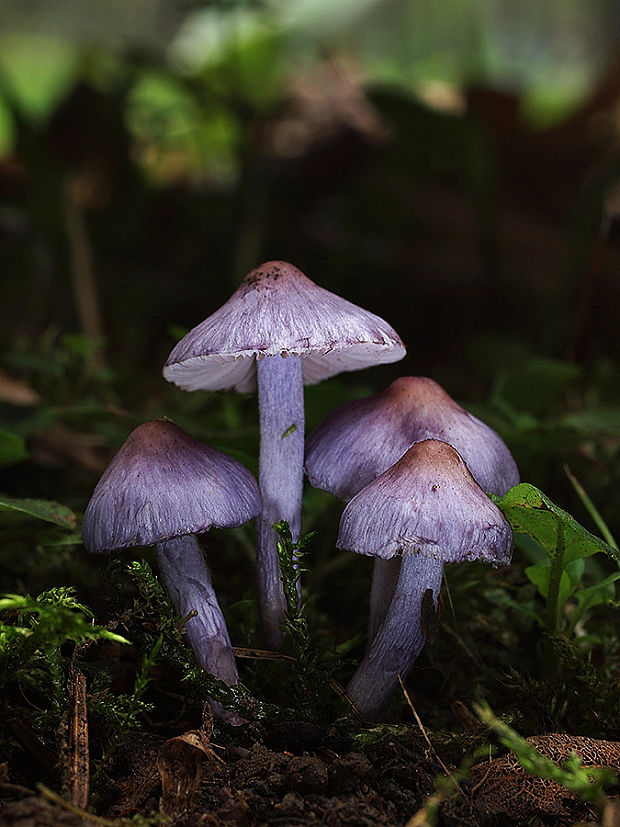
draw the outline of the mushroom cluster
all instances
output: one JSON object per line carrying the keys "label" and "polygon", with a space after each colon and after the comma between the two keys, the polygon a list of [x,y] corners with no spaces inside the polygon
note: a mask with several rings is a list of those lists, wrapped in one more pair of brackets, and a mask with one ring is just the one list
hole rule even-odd
{"label": "mushroom cluster", "polygon": [[[485,492],[501,495],[518,482],[518,470],[505,444],[493,430],[459,406],[431,378],[403,376],[377,395],[343,405],[331,413],[305,441],[304,386],[344,372],[399,360],[406,354],[404,344],[388,322],[320,287],[287,261],[268,261],[249,273],[226,303],[188,333],[173,349],[163,369],[164,377],[184,389],[257,391],[260,435],[259,480],[234,459],[194,439],[168,420],[145,423],[132,432],[99,481],[84,516],[83,539],[89,551],[99,552],[155,544],[160,574],[177,614],[186,618],[187,639],[204,669],[232,686],[238,679],[230,640],[197,536],[215,526],[232,528],[257,516],[256,541],[257,590],[265,640],[273,649],[282,646],[286,605],[280,574],[274,524],[285,519],[294,541],[300,538],[304,468],[312,485],[332,493],[347,503],[341,518],[337,547],[376,557],[371,593],[368,642],[365,656],[348,687],[349,696],[366,718],[376,717],[433,633],[444,564],[475,559],[497,564],[509,563],[513,538],[507,522]],[[215,713],[235,724],[243,721],[213,702]]]}
{"label": "mushroom cluster", "polygon": [[366,655],[348,686],[348,695],[365,717],[375,718],[398,684],[398,675],[405,676],[431,635],[425,619],[436,614],[444,564],[479,559],[498,565],[510,562],[513,535],[506,519],[484,492],[501,496],[519,481],[518,469],[506,445],[494,431],[455,402],[434,380],[424,377],[400,377],[381,393],[342,405],[329,414],[308,437],[305,469],[311,484],[348,502],[341,519],[337,547],[376,557],[370,596],[369,624]]}

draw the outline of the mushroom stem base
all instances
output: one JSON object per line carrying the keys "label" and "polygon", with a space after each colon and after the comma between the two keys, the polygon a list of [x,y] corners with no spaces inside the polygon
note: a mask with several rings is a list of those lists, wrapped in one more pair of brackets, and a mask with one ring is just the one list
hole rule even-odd
{"label": "mushroom stem base", "polygon": [[[403,556],[396,588],[385,617],[372,642],[368,651],[347,687],[349,696],[363,716],[369,720],[376,720],[381,710],[398,685],[399,675],[403,680],[426,643],[427,625],[425,614],[436,610],[442,579],[444,562],[431,558],[427,558],[411,552]],[[432,593],[432,604],[425,596],[429,589]]]}

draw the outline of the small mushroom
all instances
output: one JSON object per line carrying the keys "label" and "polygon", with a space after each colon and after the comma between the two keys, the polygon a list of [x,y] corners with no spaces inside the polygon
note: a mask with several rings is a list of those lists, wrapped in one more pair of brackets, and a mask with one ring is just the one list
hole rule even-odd
{"label": "small mushroom", "polygon": [[[260,509],[260,496],[254,476],[238,461],[190,436],[169,420],[158,420],[142,424],[132,432],[112,460],[96,486],[85,513],[82,531],[83,543],[90,552],[101,553],[137,546],[156,545],[160,575],[177,614],[185,618],[194,610],[198,613],[186,622],[185,628],[188,641],[203,669],[229,685],[237,683],[238,675],[226,624],[213,588],[209,571],[196,537],[212,527],[236,527],[256,516]],[[215,713],[234,725],[243,721],[211,700]]]}
{"label": "small mushroom", "polygon": [[405,356],[405,347],[395,331],[382,319],[318,286],[291,264],[280,261],[269,261],[250,272],[230,299],[214,313],[187,334],[173,349],[163,370],[164,377],[187,390],[235,389],[242,392],[258,391],[260,435],[259,482],[262,499],[262,510],[257,525],[257,570],[259,605],[268,646],[279,648],[283,639],[282,627],[286,608],[277,554],[277,536],[272,526],[279,520],[288,521],[294,541],[300,536],[303,480],[304,420],[303,387],[339,373],[395,361]]}
{"label": "small mushroom", "polygon": [[[413,443],[430,438],[441,440],[453,446],[465,461],[471,474],[485,491],[501,496],[519,481],[518,469],[508,448],[495,431],[460,406],[431,378],[406,376],[395,380],[383,391],[370,397],[343,404],[330,413],[309,435],[306,446],[305,469],[312,485],[348,501],[366,485],[395,463]],[[392,596],[399,572],[400,558],[379,559],[375,561],[370,600],[369,646],[382,621]]]}
{"label": "small mushroom", "polygon": [[481,560],[497,565],[510,563],[513,541],[511,529],[504,517],[473,478],[459,453],[447,443],[431,438],[415,444],[391,467],[367,485],[350,500],[342,515],[337,547],[388,560],[400,555],[402,560],[396,587],[384,619],[348,687],[349,696],[365,717],[372,719],[376,717],[396,687],[399,675],[404,678],[424,646],[436,612],[444,564],[467,560]]}

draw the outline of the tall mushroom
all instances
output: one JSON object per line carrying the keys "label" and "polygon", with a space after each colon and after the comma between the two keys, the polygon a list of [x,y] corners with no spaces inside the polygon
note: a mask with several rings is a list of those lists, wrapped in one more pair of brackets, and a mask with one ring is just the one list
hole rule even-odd
{"label": "tall mushroom", "polygon": [[444,564],[467,560],[482,560],[495,565],[508,563],[511,558],[513,540],[509,523],[473,478],[462,458],[452,446],[433,438],[413,444],[394,465],[363,488],[347,505],[342,515],[337,546],[344,549],[389,560],[400,554],[402,559],[398,580],[386,615],[361,663],[348,686],[349,695],[363,715],[371,719],[376,717],[396,687],[399,675],[405,677],[426,642],[425,618],[430,610],[436,610]]}
{"label": "tall mushroom", "polygon": [[[312,485],[348,501],[366,485],[395,463],[413,443],[430,438],[441,440],[453,446],[465,461],[471,474],[485,491],[501,496],[519,481],[518,469],[506,445],[494,430],[460,406],[432,378],[407,376],[398,378],[383,391],[370,397],[343,404],[330,413],[307,438],[305,464],[306,472]],[[382,621],[392,596],[400,568],[400,557],[387,560],[376,558],[370,598],[369,645]]]}
{"label": "tall mushroom", "polygon": [[[193,610],[198,613],[186,622],[187,638],[199,663],[206,671],[230,685],[237,683],[238,676],[227,627],[212,585],[210,574],[196,536],[214,527],[236,527],[256,516],[260,509],[260,496],[254,476],[238,461],[190,436],[169,420],[158,420],[142,424],[132,432],[112,460],[96,486],[85,513],[82,531],[84,544],[90,552],[107,552],[135,546],[155,545],[161,577],[176,612],[184,618]],[[215,713],[232,723],[240,723],[241,719],[211,700]]]}
{"label": "tall mushroom", "polygon": [[405,356],[405,347],[395,331],[382,319],[318,286],[290,263],[270,260],[250,272],[227,302],[183,338],[173,349],[163,370],[164,377],[187,390],[235,389],[242,392],[258,391],[260,438],[259,481],[262,499],[262,508],[257,527],[257,572],[259,605],[268,646],[279,647],[283,638],[281,626],[285,616],[285,601],[281,583],[277,552],[277,537],[272,525],[279,520],[288,521],[294,541],[300,536],[303,477],[304,419],[303,384],[313,384],[338,373],[395,361]]}

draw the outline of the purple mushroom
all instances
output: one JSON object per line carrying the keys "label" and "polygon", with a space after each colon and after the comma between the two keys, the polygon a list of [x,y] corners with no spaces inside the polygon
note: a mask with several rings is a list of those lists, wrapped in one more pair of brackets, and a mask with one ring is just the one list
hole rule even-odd
{"label": "purple mushroom", "polygon": [[[397,461],[412,444],[428,438],[441,440],[453,446],[465,461],[471,474],[485,491],[501,496],[519,481],[518,469],[507,447],[495,431],[457,404],[434,380],[424,377],[401,377],[381,392],[370,397],[343,404],[330,413],[309,435],[306,447],[305,469],[312,485],[348,501],[365,486]],[[388,560],[378,558],[375,562],[370,601],[368,646],[381,623],[393,594],[400,567],[400,557],[394,557]]]}
{"label": "purple mushroom", "polygon": [[[170,421],[158,420],[143,424],[133,431],[110,463],[97,485],[85,512],[82,533],[84,544],[90,552],[107,552],[130,547],[155,545],[161,578],[178,615],[185,618],[193,609],[198,613],[186,622],[187,639],[201,667],[230,686],[238,682],[238,676],[227,627],[212,585],[210,574],[196,536],[214,527],[236,527],[256,516],[260,510],[260,496],[255,478],[241,463],[225,454],[194,439]],[[215,713],[234,725],[243,721],[211,700]]]}
{"label": "purple mushroom", "polygon": [[413,444],[395,464],[367,485],[347,504],[341,519],[337,547],[388,560],[399,554],[402,560],[395,590],[384,619],[348,687],[350,697],[364,716],[370,719],[376,717],[396,687],[399,675],[404,677],[421,651],[427,638],[428,618],[436,612],[444,564],[467,560],[481,560],[497,565],[510,563],[513,541],[510,525],[471,475],[459,453],[447,443],[432,438]]}
{"label": "purple mushroom", "polygon": [[348,503],[342,515],[337,547],[388,560],[400,555],[402,560],[396,587],[384,620],[348,687],[350,697],[364,716],[371,719],[376,717],[396,687],[399,675],[404,677],[421,651],[427,638],[428,618],[436,612],[444,564],[465,561],[481,560],[497,565],[510,563],[513,541],[511,529],[501,512],[492,502],[471,475],[459,453],[447,443],[432,438],[415,444],[391,467],[367,485]]}
{"label": "purple mushroom", "polygon": [[282,519],[288,521],[294,541],[300,536],[303,480],[304,425],[303,387],[339,373],[395,361],[405,356],[405,347],[395,331],[382,319],[318,286],[290,263],[271,260],[250,272],[230,299],[219,309],[187,334],[174,348],[163,370],[164,377],[187,390],[235,389],[242,392],[258,391],[260,435],[259,481],[262,499],[262,508],[257,527],[257,575],[260,612],[268,645],[278,648],[283,640],[282,626],[286,607],[280,576],[274,523]]}

